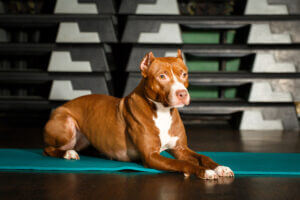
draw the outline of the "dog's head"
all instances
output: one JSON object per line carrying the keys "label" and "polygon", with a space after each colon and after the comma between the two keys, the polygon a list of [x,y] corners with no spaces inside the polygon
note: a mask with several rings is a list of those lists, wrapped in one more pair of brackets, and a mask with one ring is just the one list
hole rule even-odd
{"label": "dog's head", "polygon": [[152,101],[161,103],[166,107],[182,107],[190,103],[190,96],[187,89],[188,85],[188,69],[183,61],[181,50],[178,49],[177,57],[155,57],[152,52],[146,54],[141,63],[140,66],[141,73],[145,81],[145,87],[144,89],[146,97]]}

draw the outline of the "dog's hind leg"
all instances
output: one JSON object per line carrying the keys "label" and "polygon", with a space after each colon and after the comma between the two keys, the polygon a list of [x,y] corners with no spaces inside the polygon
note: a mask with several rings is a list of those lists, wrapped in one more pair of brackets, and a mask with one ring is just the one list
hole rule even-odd
{"label": "dog's hind leg", "polygon": [[79,158],[78,154],[74,149],[76,145],[77,141],[77,124],[75,119],[71,116],[66,108],[60,107],[53,112],[50,119],[45,126],[44,131],[44,141],[46,146],[44,149],[44,153],[49,156],[58,157],[68,159],[74,159],[78,160]]}

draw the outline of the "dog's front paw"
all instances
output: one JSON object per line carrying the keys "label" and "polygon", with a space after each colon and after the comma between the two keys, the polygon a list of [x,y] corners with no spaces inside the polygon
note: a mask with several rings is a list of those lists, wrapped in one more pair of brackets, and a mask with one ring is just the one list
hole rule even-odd
{"label": "dog's front paw", "polygon": [[64,155],[63,157],[68,160],[79,160],[80,159],[79,156],[75,150],[67,150]]}
{"label": "dog's front paw", "polygon": [[234,175],[233,171],[228,167],[224,166],[219,166],[214,169],[214,170],[218,176],[220,176],[225,177],[223,176],[229,177],[233,177]]}
{"label": "dog's front paw", "polygon": [[218,177],[218,176],[214,170],[205,170],[204,177],[204,179],[217,179]]}

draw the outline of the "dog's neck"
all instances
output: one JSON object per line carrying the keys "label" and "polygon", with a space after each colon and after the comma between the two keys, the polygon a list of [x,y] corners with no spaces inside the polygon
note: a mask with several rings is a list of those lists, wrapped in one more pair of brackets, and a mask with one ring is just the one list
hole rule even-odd
{"label": "dog's neck", "polygon": [[149,98],[145,93],[145,86],[146,82],[144,78],[142,78],[140,82],[136,88],[134,89],[132,93],[131,93],[126,97],[125,98],[127,102],[130,100],[134,101],[136,103],[133,105],[131,104],[130,106],[136,106],[140,108],[142,107],[145,110],[149,110],[150,108],[155,117],[156,115],[158,110],[162,111],[162,110],[166,111],[167,109],[172,114],[174,109],[177,109],[172,107],[167,107],[162,104],[163,103],[157,102]]}

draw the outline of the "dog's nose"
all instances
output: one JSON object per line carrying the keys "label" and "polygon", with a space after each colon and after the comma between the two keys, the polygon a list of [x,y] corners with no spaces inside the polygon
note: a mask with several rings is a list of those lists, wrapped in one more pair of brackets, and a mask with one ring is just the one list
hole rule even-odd
{"label": "dog's nose", "polygon": [[176,97],[180,100],[184,100],[187,96],[188,95],[187,91],[182,89],[183,90],[177,90],[176,93]]}

